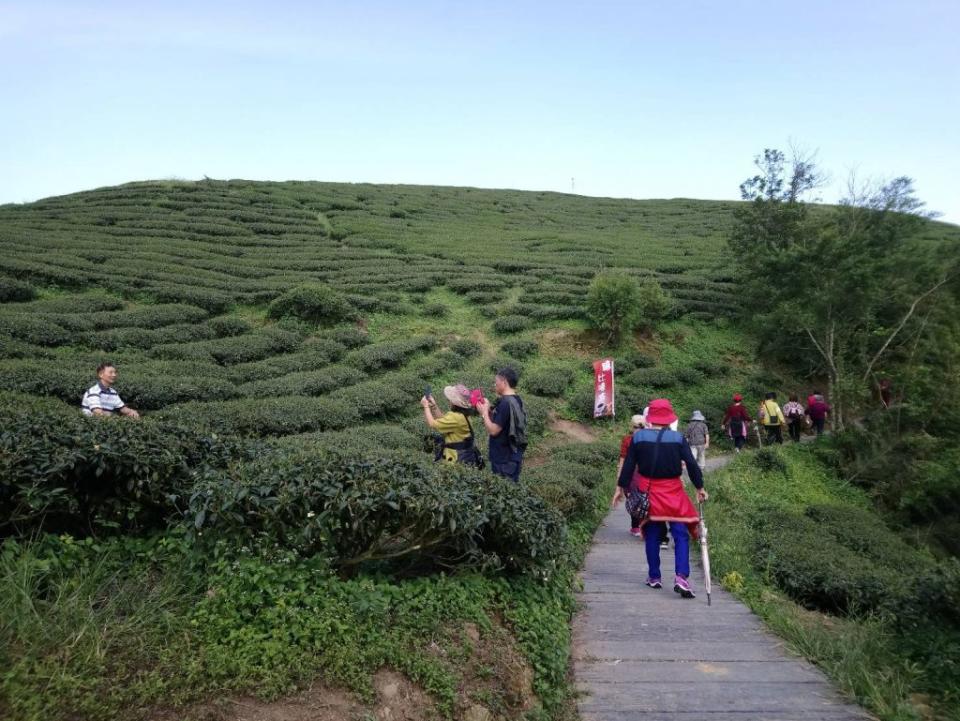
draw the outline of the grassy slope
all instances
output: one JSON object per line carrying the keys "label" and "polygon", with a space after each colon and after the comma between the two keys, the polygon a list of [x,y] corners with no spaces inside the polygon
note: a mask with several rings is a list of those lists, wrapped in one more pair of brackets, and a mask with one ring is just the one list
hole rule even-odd
{"label": "grassy slope", "polygon": [[[417,352],[394,369],[370,371],[371,378],[392,381],[427,365],[433,386],[456,380],[486,384],[507,340],[534,339],[541,353],[519,360],[526,380],[541,379],[543,398],[529,396],[541,419],[548,410],[586,421],[590,408],[589,360],[610,351],[628,368],[637,350],[655,360],[657,373],[621,381],[619,415],[625,418],[653,395],[670,395],[683,415],[700,406],[714,420],[733,389],[757,393],[783,380],[753,364],[749,341],[723,320],[734,302],[733,286],[719,262],[732,204],[700,201],[624,201],[538,193],[445,188],[297,183],[149,182],[0,208],[0,273],[25,279],[40,290],[40,301],[0,306],[0,369],[20,391],[75,402],[94,362],[108,354],[121,365],[121,392],[147,410],[225,413],[257,397],[250,379],[279,374],[298,389],[305,377],[292,374],[306,358],[316,360],[315,330],[287,324],[282,332],[265,318],[265,304],[295,282],[323,279],[362,307],[373,346],[429,335],[444,349],[463,338],[479,342],[481,352],[455,371],[431,361],[439,351]],[[310,562],[296,561],[288,572],[252,558],[236,568],[208,568],[172,539],[114,544],[64,552],[63,541],[47,540],[34,548],[4,547],[5,614],[3,661],[14,670],[4,678],[7,702],[20,718],[109,717],[120,708],[139,717],[141,705],[245,689],[276,695],[317,673],[369,695],[371,673],[382,663],[401,668],[425,686],[448,714],[464,701],[460,624],[507,622],[535,672],[535,688],[551,716],[570,712],[564,683],[571,595],[567,577],[545,587],[470,576],[399,584],[376,578],[317,589],[301,587]],[[605,266],[656,278],[679,300],[681,309],[702,317],[668,323],[656,337],[640,336],[618,349],[603,348],[576,317],[591,275]],[[382,440],[385,426],[396,429],[398,442],[416,443],[419,386],[405,389],[409,404],[375,409],[350,436]],[[319,428],[296,390],[276,403],[284,423],[269,431],[288,444],[323,443],[338,431]],[[575,493],[580,507],[571,510],[573,559],[582,552],[607,492],[601,485],[558,488],[563,499]],[[529,329],[499,336],[492,328],[495,317],[518,313],[532,319]],[[593,485],[585,463],[548,459],[540,478],[575,471]],[[91,318],[79,303],[104,301],[121,309]],[[612,454],[621,423],[595,426]],[[167,319],[127,322],[175,301]],[[534,437],[531,454],[554,441],[547,428]],[[150,570],[146,576],[122,570],[138,559]],[[438,643],[451,657],[438,660],[423,639]],[[555,396],[547,381],[560,374],[569,379]],[[383,612],[398,620],[389,633],[381,633]],[[264,613],[264,595],[288,611]],[[493,693],[511,718],[523,712]],[[306,372],[324,373],[339,362],[334,359]],[[303,639],[325,638],[323,651]],[[256,417],[257,429],[275,419]]]}

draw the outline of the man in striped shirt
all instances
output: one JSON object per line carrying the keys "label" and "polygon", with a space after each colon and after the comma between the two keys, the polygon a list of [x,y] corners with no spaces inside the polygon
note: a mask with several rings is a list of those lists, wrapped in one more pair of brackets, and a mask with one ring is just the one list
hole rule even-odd
{"label": "man in striped shirt", "polygon": [[89,416],[108,416],[117,414],[136,419],[140,417],[138,412],[126,406],[113,386],[117,377],[117,370],[112,363],[104,362],[97,367],[98,382],[88,389],[84,395],[81,405],[83,414]]}

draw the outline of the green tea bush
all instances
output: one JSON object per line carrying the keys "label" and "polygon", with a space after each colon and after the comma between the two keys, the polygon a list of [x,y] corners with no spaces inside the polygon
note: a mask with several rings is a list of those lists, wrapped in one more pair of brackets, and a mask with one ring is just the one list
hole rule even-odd
{"label": "green tea bush", "polygon": [[585,466],[595,471],[607,468],[615,468],[615,463],[618,457],[618,448],[611,443],[603,442],[595,442],[591,443],[581,443],[562,446],[553,451],[554,458]]}
{"label": "green tea bush", "polygon": [[626,375],[624,381],[633,385],[644,386],[656,389],[667,389],[679,385],[679,380],[676,372],[665,368],[639,368]]}
{"label": "green tea bush", "polygon": [[570,368],[562,366],[552,366],[529,373],[524,380],[524,387],[531,392],[542,396],[553,397],[558,397],[564,394],[566,390],[573,381],[575,376],[574,371]]}
{"label": "green tea bush", "polygon": [[281,318],[287,316],[292,316],[318,325],[333,326],[346,321],[351,321],[357,319],[357,310],[346,298],[329,286],[321,284],[304,284],[291,289],[272,302],[267,310],[270,318]]}
{"label": "green tea bush", "polygon": [[218,364],[227,366],[256,361],[293,349],[299,344],[299,337],[293,333],[273,328],[268,328],[254,334],[189,343],[165,344],[154,347],[149,354],[153,357],[171,360],[200,360],[211,359]]}
{"label": "green tea bush", "polygon": [[624,376],[638,369],[643,369],[652,368],[657,365],[657,361],[655,357],[640,351],[632,350],[621,355],[615,358],[615,369],[618,375]]}
{"label": "green tea bush", "polygon": [[157,415],[164,419],[180,419],[198,429],[249,436],[282,436],[314,431],[337,430],[350,427],[360,422],[361,418],[356,408],[343,400],[326,397],[283,396],[196,403],[184,403],[165,408]]}
{"label": "green tea bush", "polygon": [[512,358],[524,359],[539,353],[539,345],[536,341],[524,339],[516,339],[518,340],[508,341],[501,346],[501,351]]}
{"label": "green tea bush", "polygon": [[371,372],[391,368],[396,368],[404,364],[410,357],[416,353],[436,347],[437,339],[431,336],[420,336],[405,340],[388,342],[362,347],[351,352],[343,359],[346,364],[358,367],[365,371]]}
{"label": "green tea bush", "polygon": [[334,390],[360,382],[366,378],[366,374],[359,370],[345,365],[333,365],[317,370],[291,373],[244,384],[237,389],[240,394],[247,397],[282,396],[302,395],[307,396],[319,396]]}
{"label": "green tea bush", "polygon": [[404,382],[399,378],[368,381],[334,391],[328,396],[332,400],[341,401],[354,409],[361,419],[388,416],[409,408],[421,397],[423,390],[419,383],[415,384],[410,381]]}
{"label": "green tea bush", "polygon": [[527,329],[531,327],[531,321],[527,317],[520,315],[506,315],[496,319],[493,324],[493,329],[496,333],[503,334],[516,333]]}
{"label": "green tea bush", "polygon": [[195,433],[180,426],[146,419],[136,422],[112,418],[88,418],[70,409],[58,410],[28,407],[18,394],[0,395],[0,535],[30,535],[38,530],[84,535],[93,530],[145,531],[164,527],[178,505],[186,506],[195,468],[223,465],[239,456],[240,448],[233,442]]}
{"label": "green tea bush", "polygon": [[543,500],[547,505],[557,510],[568,520],[573,520],[587,513],[592,505],[592,492],[585,486],[572,479],[550,472],[548,465],[540,468],[524,470],[525,482],[533,493]]}
{"label": "green tea bush", "polygon": [[[324,338],[313,338],[306,341],[298,352],[275,355],[263,360],[237,364],[226,370],[227,377],[239,384],[262,380],[267,380],[292,373],[319,370],[342,358],[345,352],[344,346],[334,341]],[[356,373],[362,374],[359,368]]]}
{"label": "green tea bush", "polygon": [[495,373],[503,368],[508,367],[513,368],[518,374],[520,385],[524,382],[523,374],[524,370],[524,365],[519,361],[510,357],[499,355],[492,359],[488,366],[487,366],[491,372]]}
{"label": "green tea bush", "polygon": [[443,303],[435,302],[424,304],[420,311],[425,317],[445,318],[450,315],[450,310],[449,306]]}
{"label": "green tea bush", "polygon": [[157,301],[161,303],[181,303],[201,308],[212,314],[219,314],[228,310],[234,304],[234,299],[226,293],[194,286],[169,284],[154,284],[146,286],[145,291]]}
{"label": "green tea bush", "polygon": [[106,311],[114,311],[121,310],[125,307],[125,303],[121,298],[103,293],[93,292],[92,293],[74,294],[57,297],[41,299],[22,309],[46,313],[85,314]]}
{"label": "green tea bush", "polygon": [[370,343],[369,336],[366,331],[355,325],[346,325],[333,328],[324,332],[323,337],[334,341],[341,344],[347,348],[352,349],[358,348],[366,345]]}
{"label": "green tea bush", "polygon": [[[278,447],[291,449],[304,448],[313,449],[320,448],[335,451],[355,453],[361,455],[382,450],[417,451],[421,449],[423,433],[415,434],[405,428],[392,424],[374,424],[363,425],[353,429],[302,434],[278,438],[274,442]],[[421,416],[420,425],[425,427]]]}
{"label": "green tea bush", "polygon": [[0,277],[0,303],[19,303],[31,301],[36,297],[36,291],[33,286],[28,283],[5,277]]}
{"label": "green tea bush", "polygon": [[450,350],[459,355],[465,358],[472,358],[483,354],[483,345],[477,341],[468,339],[460,339],[451,344]]}
{"label": "green tea bush", "polygon": [[133,327],[153,329],[168,325],[198,323],[207,319],[209,315],[207,311],[190,305],[178,304],[146,306],[127,310],[107,311],[92,312],[87,316],[92,323],[94,329],[100,330],[124,327]]}
{"label": "green tea bush", "polygon": [[56,346],[65,345],[73,342],[74,338],[72,334],[58,324],[42,316],[29,314],[0,314],[0,336],[6,336],[40,346]]}
{"label": "green tea bush", "polygon": [[554,572],[562,555],[565,530],[561,518],[525,489],[508,481],[459,466],[378,453],[364,457],[319,449],[276,454],[223,471],[207,471],[197,485],[184,520],[191,528],[250,539],[266,537],[306,555],[322,554],[346,574],[364,565],[388,563],[392,568],[423,572],[448,567],[496,568],[539,576]]}

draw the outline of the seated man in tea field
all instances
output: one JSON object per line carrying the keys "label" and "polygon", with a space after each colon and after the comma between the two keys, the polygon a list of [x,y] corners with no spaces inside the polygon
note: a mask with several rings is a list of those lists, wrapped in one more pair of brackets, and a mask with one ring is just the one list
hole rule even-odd
{"label": "seated man in tea field", "polygon": [[103,362],[97,368],[98,382],[89,388],[84,395],[81,405],[83,414],[89,416],[104,416],[121,415],[136,419],[140,417],[137,411],[126,406],[113,386],[117,378],[117,371],[113,363]]}

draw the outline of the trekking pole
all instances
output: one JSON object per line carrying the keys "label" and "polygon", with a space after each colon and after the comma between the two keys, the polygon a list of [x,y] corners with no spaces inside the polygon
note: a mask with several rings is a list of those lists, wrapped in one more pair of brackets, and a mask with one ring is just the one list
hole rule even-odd
{"label": "trekking pole", "polygon": [[762,448],[763,445],[761,435],[759,424],[755,421],[753,421],[753,425],[756,432],[757,437],[758,441],[758,448]]}
{"label": "trekking pole", "polygon": [[711,575],[708,542],[708,532],[704,517],[703,506],[703,502],[698,502],[699,516],[699,537],[701,552],[701,559],[704,575],[704,586],[707,597],[708,606],[711,606]]}

